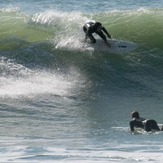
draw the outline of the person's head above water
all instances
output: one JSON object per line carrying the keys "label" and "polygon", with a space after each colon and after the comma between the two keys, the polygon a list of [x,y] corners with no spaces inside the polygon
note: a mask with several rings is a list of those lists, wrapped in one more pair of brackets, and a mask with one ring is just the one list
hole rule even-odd
{"label": "person's head above water", "polygon": [[134,118],[139,118],[139,113],[136,111],[135,111],[131,113],[133,119]]}

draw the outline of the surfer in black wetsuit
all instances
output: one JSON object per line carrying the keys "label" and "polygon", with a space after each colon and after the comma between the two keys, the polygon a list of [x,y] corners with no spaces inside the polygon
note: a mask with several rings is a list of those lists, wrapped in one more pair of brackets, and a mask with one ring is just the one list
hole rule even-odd
{"label": "surfer in black wetsuit", "polygon": [[132,112],[132,119],[129,124],[130,126],[130,130],[133,131],[134,131],[134,127],[141,128],[148,132],[153,130],[158,131],[160,131],[160,128],[158,126],[156,121],[151,119],[148,119],[150,120],[140,117],[138,112],[137,111],[133,111],[135,112]]}
{"label": "surfer in black wetsuit", "polygon": [[85,41],[87,41],[89,39],[90,42],[94,44],[96,43],[96,40],[92,34],[95,33],[97,34],[104,40],[108,47],[112,47],[111,46],[107,41],[106,37],[102,31],[106,32],[105,33],[108,37],[109,38],[111,39],[111,36],[107,31],[102,25],[100,22],[88,22],[83,26],[83,30],[85,33]]}

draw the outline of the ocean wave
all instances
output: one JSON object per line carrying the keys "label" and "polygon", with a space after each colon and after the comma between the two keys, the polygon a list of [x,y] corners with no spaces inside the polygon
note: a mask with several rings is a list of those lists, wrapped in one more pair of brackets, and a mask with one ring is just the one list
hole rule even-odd
{"label": "ocean wave", "polygon": [[[162,59],[163,47],[162,48],[163,38],[159,33],[163,33],[162,24],[163,26],[162,19],[163,9],[138,9],[140,10],[124,11],[114,11],[106,13],[94,14],[87,14],[75,12],[68,12],[54,11],[52,10],[35,14],[30,16],[15,10],[0,11],[1,18],[0,53],[2,57],[7,57],[15,60],[19,63],[24,64],[29,67],[36,65],[40,67],[52,68],[65,67],[72,63],[78,66],[83,66],[83,63],[87,63],[88,58],[94,58],[96,64],[96,59],[99,60],[98,56],[103,57],[105,63],[114,58],[112,54],[108,55],[97,52],[93,57],[93,47],[88,50],[83,47],[82,39],[84,38],[84,34],[82,30],[82,26],[87,20],[94,19],[103,23],[103,24],[110,32],[113,38],[129,41],[136,43],[139,47],[134,53],[124,55],[124,57],[128,58],[133,62],[137,64],[148,61],[151,62],[155,60],[159,63]],[[120,54],[118,58],[122,61]],[[66,64],[63,66],[63,59]],[[83,60],[80,64],[78,60]]]}
{"label": "ocean wave", "polygon": [[79,48],[82,44],[76,45],[76,42],[80,41],[84,38],[84,34],[82,30],[83,24],[88,20],[93,19],[102,22],[103,24],[109,31],[114,38],[123,40],[130,41],[137,43],[141,46],[146,46],[146,47],[162,49],[163,37],[159,34],[163,33],[162,25],[163,26],[162,20],[163,10],[161,9],[145,9],[141,8],[143,9],[128,11],[114,11],[106,13],[94,14],[88,14],[73,12],[69,12],[54,11],[52,10],[41,13],[37,13],[31,16],[23,14],[19,11],[15,10],[4,9],[0,11],[1,21],[0,19],[1,24],[0,49],[2,50],[9,49],[13,49],[22,47],[26,44],[51,41],[54,43],[54,46],[59,45],[63,48],[67,43],[71,44],[71,49]]}

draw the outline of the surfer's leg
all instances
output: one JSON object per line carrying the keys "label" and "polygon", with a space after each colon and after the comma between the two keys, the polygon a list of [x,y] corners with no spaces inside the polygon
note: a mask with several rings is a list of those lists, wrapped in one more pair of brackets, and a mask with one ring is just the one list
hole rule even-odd
{"label": "surfer's leg", "polygon": [[148,120],[145,122],[144,129],[144,130],[148,132],[151,131],[151,122],[152,121]]}
{"label": "surfer's leg", "polygon": [[145,131],[148,131],[146,132],[153,130],[161,131],[160,130],[160,128],[158,126],[156,121],[154,120],[147,120],[145,124],[145,128],[144,126]]}
{"label": "surfer's leg", "polygon": [[89,34],[90,43],[96,44],[94,43],[96,43],[96,39],[94,38],[92,34],[90,36]]}
{"label": "surfer's leg", "polygon": [[151,120],[151,126],[153,130],[161,131],[160,130],[160,129],[156,121],[155,120]]}
{"label": "surfer's leg", "polygon": [[103,39],[109,48],[111,47],[111,44],[107,41],[106,37],[101,30],[100,32],[97,31],[96,33]]}
{"label": "surfer's leg", "polygon": [[106,40],[107,42],[106,37],[103,33],[102,31],[98,32],[96,32],[106,43]]}

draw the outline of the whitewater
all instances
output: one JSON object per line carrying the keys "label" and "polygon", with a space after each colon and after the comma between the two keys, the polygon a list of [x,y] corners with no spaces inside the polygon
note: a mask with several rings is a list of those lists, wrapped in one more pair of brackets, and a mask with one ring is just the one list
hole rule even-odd
{"label": "whitewater", "polygon": [[[137,109],[142,117],[156,120],[161,127],[163,123],[163,45],[163,23],[162,19],[163,13],[163,0],[152,1],[142,0],[135,1],[127,0],[123,1],[89,0],[83,1],[65,0],[61,1],[57,0],[13,0],[6,1],[0,0],[0,95],[0,163],[53,163],[57,162],[76,163],[74,162],[88,163],[123,162],[123,163],[142,162],[161,163],[163,159],[163,132],[154,132],[148,133],[141,131],[131,133],[129,129],[129,122],[131,119],[131,112]],[[95,20],[101,22],[114,39],[135,43],[139,47],[130,53],[120,54],[108,53],[99,51],[91,45],[85,46],[83,44],[84,34],[82,30],[83,24],[89,20]]]}

